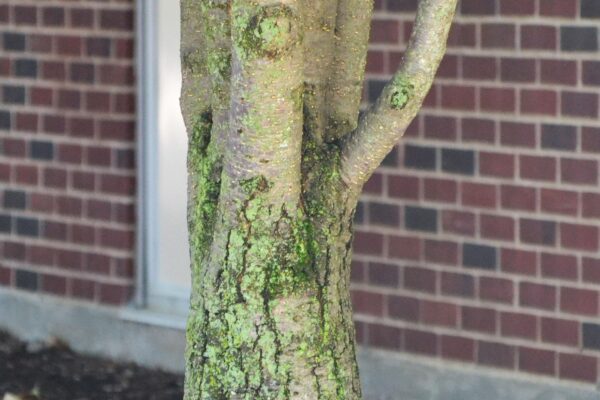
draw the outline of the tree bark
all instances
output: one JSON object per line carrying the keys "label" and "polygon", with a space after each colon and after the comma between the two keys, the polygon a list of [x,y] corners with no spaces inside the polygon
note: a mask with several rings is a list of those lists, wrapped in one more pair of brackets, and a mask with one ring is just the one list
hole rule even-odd
{"label": "tree bark", "polygon": [[[189,176],[188,214],[192,268],[192,292],[187,334],[185,399],[361,399],[361,392],[355,353],[355,338],[349,291],[353,215],[362,185],[414,115],[428,90],[442,53],[457,0],[421,0],[416,28],[400,72],[374,108],[357,123],[372,0],[181,0],[183,81],[181,103],[189,138],[188,170]],[[394,133],[381,135],[371,126],[389,122]]]}

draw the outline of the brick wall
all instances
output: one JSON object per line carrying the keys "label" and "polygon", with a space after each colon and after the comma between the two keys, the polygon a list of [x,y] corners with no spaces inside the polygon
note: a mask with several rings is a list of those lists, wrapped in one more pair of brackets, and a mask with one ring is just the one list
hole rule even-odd
{"label": "brick wall", "polygon": [[120,304],[126,302],[131,292],[133,278],[135,174],[135,115],[133,0],[2,0],[0,7],[0,285],[105,303]]}
{"label": "brick wall", "polygon": [[[422,113],[408,131],[402,143],[367,184],[357,217],[353,292],[359,340],[365,345],[431,357],[590,383],[597,382],[600,351],[600,260],[599,251],[600,195],[599,180],[600,133],[599,112],[600,62],[599,44],[600,0],[463,0],[451,37],[449,51]],[[369,57],[366,96],[372,102],[397,66],[411,30],[417,0],[377,0]]]}

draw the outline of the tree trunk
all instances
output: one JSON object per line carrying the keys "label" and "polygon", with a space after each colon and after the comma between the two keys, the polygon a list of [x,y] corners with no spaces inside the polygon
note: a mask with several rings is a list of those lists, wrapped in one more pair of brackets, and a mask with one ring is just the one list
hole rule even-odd
{"label": "tree trunk", "polygon": [[[357,120],[373,0],[182,0],[182,59],[183,69],[182,110],[189,134],[189,204],[188,213],[192,267],[192,294],[187,336],[185,399],[361,399],[349,289],[353,215],[361,187],[419,109],[442,55],[456,0],[421,0],[414,34],[401,70],[385,90],[378,104],[357,124]],[[392,132],[379,133],[389,121]],[[361,146],[371,154],[360,154]]]}

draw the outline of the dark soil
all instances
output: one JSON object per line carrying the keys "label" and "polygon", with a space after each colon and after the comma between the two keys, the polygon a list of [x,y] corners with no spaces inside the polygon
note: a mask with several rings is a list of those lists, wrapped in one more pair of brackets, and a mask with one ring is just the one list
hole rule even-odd
{"label": "dark soil", "polygon": [[15,394],[31,392],[35,388],[40,400],[154,400],[181,400],[183,396],[183,376],[143,368],[132,364],[118,363],[98,358],[80,355],[75,353],[59,342],[47,344],[26,344],[0,331],[0,400],[7,391]]}

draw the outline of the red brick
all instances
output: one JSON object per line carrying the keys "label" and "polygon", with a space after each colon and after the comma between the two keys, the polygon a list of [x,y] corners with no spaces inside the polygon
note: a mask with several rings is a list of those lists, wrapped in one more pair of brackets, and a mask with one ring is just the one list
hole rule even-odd
{"label": "red brick", "polygon": [[600,259],[587,258],[583,258],[582,263],[582,276],[584,281],[589,282],[600,283]]}
{"label": "red brick", "polygon": [[563,190],[547,189],[541,189],[541,207],[543,211],[551,213],[570,215],[576,216],[578,214],[579,202],[579,194],[576,192],[572,192]]}
{"label": "red brick", "polygon": [[399,28],[398,21],[392,20],[386,20],[374,19],[371,26],[371,30],[370,39],[372,43],[398,43],[399,39],[399,34],[400,30]]}
{"label": "red brick", "polygon": [[97,239],[95,239],[96,233],[94,227],[90,226],[83,225],[77,224],[73,224],[71,227],[71,241],[74,243],[86,245],[93,245]]}
{"label": "red brick", "polygon": [[562,223],[560,224],[561,238],[561,246],[565,248],[578,250],[591,251],[598,251],[599,247],[599,231],[597,226],[569,224]]}
{"label": "red brick", "polygon": [[57,258],[56,262],[58,267],[77,271],[81,271],[83,268],[83,253],[73,250],[57,250]]}
{"label": "red brick", "polygon": [[23,261],[26,257],[26,249],[25,245],[21,243],[9,242],[7,240],[4,244],[2,253],[6,259]]}
{"label": "red brick", "polygon": [[70,11],[70,15],[71,25],[74,27],[90,27],[94,25],[94,9],[78,8],[73,8],[68,11]]}
{"label": "red brick", "polygon": [[521,113],[547,115],[553,116],[558,114],[558,97],[556,92],[551,90],[531,90],[523,89],[521,92],[520,102],[521,100]]}
{"label": "red brick", "polygon": [[462,203],[464,206],[468,206],[488,208],[495,208],[497,204],[497,187],[493,185],[467,182],[463,182],[461,185],[461,193]]}
{"label": "red brick", "polygon": [[86,271],[94,273],[106,275],[110,274],[110,257],[100,254],[86,254]]}
{"label": "red brick", "polygon": [[503,23],[493,24],[484,23],[481,27],[481,43],[483,48],[496,48],[511,49],[515,48],[516,29],[514,24],[507,24]]}
{"label": "red brick", "polygon": [[53,99],[53,92],[51,89],[38,87],[32,87],[30,90],[30,100],[32,105],[39,106],[51,106]]}
{"label": "red brick", "polygon": [[566,85],[576,85],[578,78],[577,62],[570,60],[553,60],[550,59],[546,60],[541,60],[541,74],[540,78],[543,83],[559,84]]}
{"label": "red brick", "polygon": [[100,231],[100,245],[116,249],[130,250],[134,244],[135,235],[133,231],[121,229],[101,228]]}
{"label": "red brick", "polygon": [[70,292],[72,297],[82,299],[92,300],[95,298],[97,287],[96,283],[92,281],[84,279],[78,279],[74,278],[70,280]]}
{"label": "red brick", "polygon": [[400,350],[402,341],[402,330],[398,328],[379,324],[368,324],[368,344],[374,347],[396,350]]}
{"label": "red brick", "polygon": [[44,176],[44,185],[47,187],[58,188],[62,188],[62,189],[66,188],[67,175],[65,170],[61,169],[53,168],[45,168],[43,172]]}
{"label": "red brick", "polygon": [[122,305],[126,303],[129,299],[132,292],[132,288],[128,285],[114,284],[103,283],[99,283],[99,301],[102,303],[112,305]]}
{"label": "red brick", "polygon": [[444,210],[442,213],[443,231],[468,236],[473,236],[475,232],[475,217],[473,213],[468,212],[448,210]]}
{"label": "red brick", "polygon": [[474,297],[475,289],[475,281],[473,277],[466,274],[443,272],[441,276],[441,292],[446,295],[470,298]]}
{"label": "red brick", "polygon": [[547,181],[556,181],[556,159],[551,157],[535,156],[520,156],[520,174],[521,178],[534,180]]}
{"label": "red brick", "polygon": [[561,311],[568,313],[592,316],[597,316],[599,309],[598,295],[598,290],[592,290],[572,288],[562,287],[560,294]]}
{"label": "red brick", "polygon": [[133,141],[135,134],[135,125],[133,121],[126,121],[104,120],[100,120],[100,136],[102,139],[113,140],[127,141],[128,142]]}
{"label": "red brick", "polygon": [[56,198],[56,205],[58,213],[62,215],[73,216],[81,216],[83,208],[83,201],[79,198],[67,196],[60,196]]}
{"label": "red brick", "polygon": [[482,365],[497,367],[499,368],[514,369],[516,354],[515,347],[504,344],[484,341],[478,341],[478,357],[477,362]]}
{"label": "red brick", "polygon": [[516,108],[516,93],[514,89],[506,88],[480,88],[480,103],[481,109],[485,111],[509,113],[514,112]]}
{"label": "red brick", "polygon": [[17,25],[37,25],[37,8],[34,6],[15,6],[13,9],[13,16],[14,20]]}
{"label": "red brick", "polygon": [[552,351],[541,350],[532,348],[520,347],[519,350],[519,369],[522,371],[553,376],[556,372],[556,353]]}
{"label": "red brick", "polygon": [[456,119],[451,117],[435,116],[426,116],[424,119],[424,135],[429,138],[444,140],[455,140],[457,136],[457,123]]}
{"label": "red brick", "polygon": [[29,36],[29,47],[32,52],[41,53],[50,53],[53,49],[53,44],[52,36],[48,35],[38,35],[32,34],[34,35]]}
{"label": "red brick", "polygon": [[132,10],[100,10],[100,24],[101,28],[109,30],[128,31],[132,31],[134,23],[134,18]]}
{"label": "red brick", "polygon": [[31,113],[27,113],[19,112],[16,116],[16,129],[19,130],[33,132],[38,132],[39,120],[38,115]]}
{"label": "red brick", "polygon": [[507,82],[534,82],[537,76],[536,71],[536,61],[533,59],[511,58],[503,58],[500,62],[500,70],[501,80]]}
{"label": "red brick", "polygon": [[542,276],[546,277],[571,280],[576,280],[578,276],[578,264],[576,256],[559,254],[541,253],[541,268]]}
{"label": "red brick", "polygon": [[[437,76],[447,78],[456,78],[458,75],[458,56],[447,54],[442,60],[438,69]],[[396,72],[395,70],[391,70],[390,73]]]}
{"label": "red brick", "polygon": [[472,87],[453,85],[442,85],[442,107],[446,109],[469,110],[475,110],[475,89]]}
{"label": "red brick", "polygon": [[74,117],[69,119],[67,132],[72,136],[77,137],[93,137],[95,133],[94,122],[91,118],[80,118]]}
{"label": "red brick", "polygon": [[64,296],[67,291],[67,283],[66,278],[58,276],[51,275],[47,275],[43,274],[41,278],[41,290],[44,292],[56,295]]}
{"label": "red brick", "polygon": [[408,321],[417,322],[420,318],[420,301],[416,299],[408,297],[394,295],[390,295],[388,298],[388,312],[390,317],[394,319],[398,319]]}
{"label": "red brick", "polygon": [[473,362],[475,358],[475,342],[471,339],[455,336],[443,335],[440,337],[441,355],[442,357],[447,359],[466,362]]}
{"label": "red brick", "polygon": [[571,159],[563,158],[560,163],[561,173],[561,181],[564,182],[578,184],[597,184],[598,180],[598,162],[594,160]]}
{"label": "red brick", "polygon": [[502,312],[500,317],[501,321],[501,335],[507,337],[514,337],[533,340],[537,339],[537,329],[538,321],[537,317],[531,315],[508,312]]}
{"label": "red brick", "polygon": [[56,39],[56,50],[59,55],[66,55],[77,56],[81,55],[82,51],[82,38],[75,36],[57,36]]}
{"label": "red brick", "polygon": [[457,198],[457,185],[456,181],[445,179],[428,178],[424,180],[424,196],[426,200],[444,202],[451,203],[455,203]]}
{"label": "red brick", "polygon": [[566,92],[562,92],[561,97],[561,114],[567,116],[580,117],[597,119],[599,106],[599,96],[595,93]]}
{"label": "red brick", "polygon": [[110,93],[95,91],[85,93],[86,110],[91,111],[106,112],[110,111]]}
{"label": "red brick", "polygon": [[569,346],[579,346],[580,328],[580,322],[553,318],[547,318],[545,317],[541,319],[541,338],[544,342]]}
{"label": "red brick", "polygon": [[537,208],[536,189],[532,188],[508,185],[502,185],[500,189],[501,197],[501,208],[513,210],[533,211]]}
{"label": "red brick", "polygon": [[361,290],[352,290],[351,294],[353,307],[354,311],[359,314],[364,314],[376,316],[383,316],[383,308],[384,296],[381,294],[369,292]]}
{"label": "red brick", "polygon": [[461,309],[462,330],[463,329],[470,331],[474,331],[490,333],[494,333],[496,330],[497,313],[494,309],[464,306]]}
{"label": "red brick", "polygon": [[38,193],[32,193],[29,198],[31,210],[41,212],[46,212],[51,213],[54,209],[54,197],[50,195]]}
{"label": "red brick", "polygon": [[67,237],[67,225],[63,223],[57,222],[50,222],[48,221],[44,223],[44,237],[51,240],[61,241],[65,241]]}
{"label": "red brick", "polygon": [[418,178],[412,176],[400,175],[387,175],[387,181],[388,195],[391,197],[404,199],[415,200],[419,200],[420,187],[420,183]]}
{"label": "red brick", "polygon": [[419,260],[421,256],[421,249],[422,245],[420,239],[414,237],[404,236],[390,236],[388,240],[388,253],[390,257],[395,258],[405,259],[412,260]]}
{"label": "red brick", "polygon": [[384,68],[384,52],[375,50],[369,50],[367,55],[367,59],[366,72],[369,73],[384,73],[385,69]]}
{"label": "red brick", "polygon": [[448,45],[450,48],[457,47],[476,47],[476,25],[468,23],[454,23],[451,28],[448,40]]}
{"label": "red brick", "polygon": [[438,351],[438,341],[437,335],[430,332],[419,331],[413,330],[406,330],[405,335],[404,350],[408,352],[415,353],[430,355],[437,355]]}
{"label": "red brick", "polygon": [[396,265],[390,264],[370,262],[368,270],[369,283],[373,285],[393,287],[397,287],[399,283],[399,269]]}
{"label": "red brick", "polygon": [[598,128],[582,127],[582,151],[587,152],[600,153],[600,129]]}
{"label": "red brick", "polygon": [[535,12],[535,0],[503,0],[499,2],[500,8],[500,13],[504,15],[533,15]]}
{"label": "red brick", "polygon": [[425,240],[425,248],[424,252],[426,261],[443,264],[456,265],[458,262],[458,245],[453,242],[437,240]]}
{"label": "red brick", "polygon": [[426,324],[450,327],[456,327],[457,325],[458,317],[457,319],[458,310],[457,306],[453,304],[449,304],[445,302],[439,302],[425,300],[421,302],[421,322]]}
{"label": "red brick", "polygon": [[496,133],[495,123],[493,120],[473,118],[463,118],[461,128],[462,140],[466,142],[473,142],[494,143],[495,141]]}
{"label": "red brick", "polygon": [[423,267],[406,267],[404,270],[404,287],[412,290],[431,293],[435,293],[436,289],[437,275],[435,271],[427,269]]}
{"label": "red brick", "polygon": [[49,266],[54,266],[55,264],[56,253],[55,249],[50,247],[44,246],[30,246],[28,250],[27,260],[33,264]]}
{"label": "red brick", "polygon": [[540,14],[544,16],[563,17],[572,17],[576,15],[576,10],[577,0],[545,0],[540,2]]}
{"label": "red brick", "polygon": [[135,192],[135,178],[131,176],[118,175],[114,174],[102,174],[100,177],[100,190],[105,193],[113,194],[126,195],[133,195]]}
{"label": "red brick", "polygon": [[596,384],[598,375],[598,358],[594,357],[577,354],[567,354],[561,353],[559,356],[559,378],[580,381]]}
{"label": "red brick", "polygon": [[519,286],[520,300],[520,304],[521,306],[537,308],[547,310],[555,310],[556,308],[557,291],[555,287],[547,285],[528,282],[521,282]]}
{"label": "red brick", "polygon": [[351,282],[362,283],[366,282],[365,274],[366,266],[367,263],[359,260],[353,259],[351,263],[351,277],[350,275]]}
{"label": "red brick", "polygon": [[110,202],[99,200],[91,199],[86,202],[86,216],[92,219],[101,220],[111,220],[111,213],[112,205]]}
{"label": "red brick", "polygon": [[514,286],[512,281],[507,279],[494,278],[490,277],[481,277],[479,280],[479,295],[480,299],[488,301],[511,304],[513,302],[514,294]]}
{"label": "red brick", "polygon": [[514,177],[515,171],[515,156],[512,154],[495,153],[483,151],[479,153],[479,166],[480,174],[487,176],[491,176],[505,178],[510,178]]}
{"label": "red brick", "polygon": [[38,181],[38,170],[37,166],[27,165],[15,165],[16,182],[20,184],[27,185],[37,185]]}
{"label": "red brick", "polygon": [[6,286],[10,286],[11,284],[11,279],[12,275],[11,270],[0,265],[0,285]]}
{"label": "red brick", "polygon": [[81,96],[79,91],[73,90],[60,90],[58,93],[58,107],[64,109],[75,110],[79,110],[81,106]]}
{"label": "red brick", "polygon": [[556,28],[552,26],[542,25],[523,25],[521,28],[521,48],[529,50],[535,49],[536,50],[556,50],[558,42],[558,32]]}
{"label": "red brick", "polygon": [[526,123],[503,122],[500,124],[501,144],[507,146],[524,147],[531,148],[536,146],[536,140],[535,125]]}
{"label": "red brick", "polygon": [[509,217],[504,217],[492,215],[481,215],[480,220],[480,230],[482,237],[492,239],[511,241],[514,241],[515,237],[515,224],[513,218]]}

